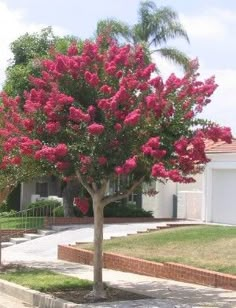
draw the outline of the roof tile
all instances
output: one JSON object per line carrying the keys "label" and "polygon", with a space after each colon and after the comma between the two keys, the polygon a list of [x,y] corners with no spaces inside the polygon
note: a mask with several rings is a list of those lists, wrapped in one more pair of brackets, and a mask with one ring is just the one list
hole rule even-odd
{"label": "roof tile", "polygon": [[223,141],[221,141],[215,142],[211,140],[207,140],[205,141],[206,149],[206,153],[236,153],[236,139],[234,139],[233,138],[232,143],[229,144]]}

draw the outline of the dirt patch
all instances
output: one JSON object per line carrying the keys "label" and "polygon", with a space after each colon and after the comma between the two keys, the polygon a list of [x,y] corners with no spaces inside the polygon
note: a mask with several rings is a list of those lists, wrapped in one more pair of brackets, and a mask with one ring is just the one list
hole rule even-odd
{"label": "dirt patch", "polygon": [[[47,293],[59,298],[79,304],[88,303],[94,303],[95,301],[93,300],[85,297],[89,294],[91,290],[85,289],[67,289],[69,290],[58,291]],[[133,300],[148,299],[149,297],[131,292],[126,291],[109,287],[109,288],[106,289],[107,298],[106,299],[98,300],[96,302],[107,302],[122,301]]]}

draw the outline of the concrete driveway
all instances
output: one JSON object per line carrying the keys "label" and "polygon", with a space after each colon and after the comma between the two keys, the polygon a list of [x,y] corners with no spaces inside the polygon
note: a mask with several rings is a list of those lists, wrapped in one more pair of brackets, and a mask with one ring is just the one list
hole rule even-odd
{"label": "concrete driveway", "polygon": [[[42,261],[46,262],[51,261],[57,261],[57,246],[60,244],[72,244],[78,242],[93,242],[93,225],[76,225],[67,230],[62,231],[49,235],[45,236],[16,245],[8,247],[2,249],[2,258],[3,262],[36,261]],[[104,225],[104,239],[109,239],[113,236],[125,236],[128,234],[134,234],[140,231],[144,231],[155,228],[165,225],[165,223],[134,223],[130,224],[118,224]]]}

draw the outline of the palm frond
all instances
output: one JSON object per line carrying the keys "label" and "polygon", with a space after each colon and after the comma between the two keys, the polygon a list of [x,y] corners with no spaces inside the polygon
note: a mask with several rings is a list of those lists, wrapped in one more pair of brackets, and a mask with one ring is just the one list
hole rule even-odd
{"label": "palm frond", "polygon": [[149,47],[153,46],[152,45],[156,46],[164,44],[168,42],[168,40],[177,38],[177,37],[185,39],[189,44],[189,38],[186,31],[185,30],[180,23],[172,23],[169,25],[163,25],[163,26],[159,28],[153,29],[152,36],[152,37],[149,42]]}
{"label": "palm frond", "polygon": [[167,48],[163,48],[157,49],[152,51],[152,53],[157,52],[162,56],[167,59],[179,65],[186,71],[188,71],[189,67],[189,61],[190,61],[189,57],[187,57],[185,53],[182,52],[175,48],[171,48],[165,47]]}
{"label": "palm frond", "polygon": [[97,23],[97,27],[96,32],[97,36],[100,35],[104,34],[108,34],[112,37],[116,39],[123,38],[128,41],[130,42],[132,40],[132,36],[130,28],[126,23],[113,19],[104,19],[106,20],[101,20]]}
{"label": "palm frond", "polygon": [[152,1],[144,1],[140,3],[140,6],[138,12],[138,24],[134,26],[134,30],[136,26],[139,26],[139,28],[137,32],[136,32],[141,42],[142,41],[148,41],[150,31],[149,30],[150,25],[153,13],[154,12],[158,9],[157,8],[156,4]]}
{"label": "palm frond", "polygon": [[183,38],[189,43],[189,39],[187,33],[179,21],[177,13],[172,9],[168,7],[162,7],[158,8],[152,1],[144,1],[146,2],[141,2],[139,12],[138,10],[139,18],[138,22],[132,29],[137,41],[142,41],[149,42],[149,48],[152,44],[157,46],[167,42],[168,40],[177,37]]}

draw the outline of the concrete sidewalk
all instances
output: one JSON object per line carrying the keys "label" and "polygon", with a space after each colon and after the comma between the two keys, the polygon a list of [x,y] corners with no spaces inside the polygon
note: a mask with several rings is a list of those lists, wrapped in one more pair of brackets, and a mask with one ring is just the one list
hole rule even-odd
{"label": "concrete sidewalk", "polygon": [[0,308],[33,308],[33,306],[29,305],[29,304],[14,297],[6,295],[5,293],[0,292]]}
{"label": "concrete sidewalk", "polygon": [[[189,308],[194,307],[198,308],[202,307],[221,308],[236,308],[236,292],[232,291],[186,283],[134,274],[130,273],[103,269],[104,282],[112,286],[152,297],[154,299],[148,300],[137,301],[128,304],[126,303],[117,303],[87,305],[86,307],[156,307],[177,307],[182,307]],[[76,277],[92,280],[93,278],[93,268],[90,266],[62,261],[58,261],[56,262],[44,262],[26,263],[24,264],[42,268],[45,267],[57,272]]]}

